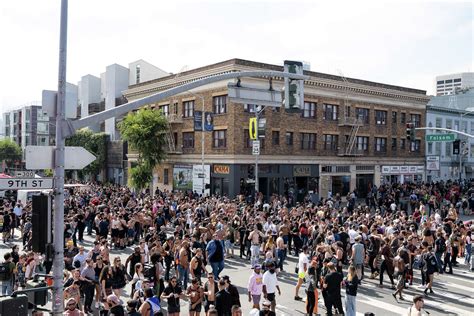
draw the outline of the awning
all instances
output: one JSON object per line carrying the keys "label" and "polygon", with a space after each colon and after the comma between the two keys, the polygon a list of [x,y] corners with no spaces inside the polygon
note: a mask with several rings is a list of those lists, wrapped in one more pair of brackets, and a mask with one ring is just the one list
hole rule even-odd
{"label": "awning", "polygon": [[465,172],[468,173],[473,173],[473,169],[474,169],[472,166],[465,166]]}

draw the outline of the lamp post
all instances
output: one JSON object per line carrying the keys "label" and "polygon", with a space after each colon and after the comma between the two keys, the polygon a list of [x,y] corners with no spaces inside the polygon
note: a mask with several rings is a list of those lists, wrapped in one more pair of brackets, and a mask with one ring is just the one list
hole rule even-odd
{"label": "lamp post", "polygon": [[204,175],[202,178],[202,187],[201,192],[203,197],[204,197],[205,187],[205,183],[206,173],[204,169],[205,143],[205,131],[204,127],[205,119],[205,103],[204,98],[202,95],[195,93],[190,90],[191,91],[187,91],[196,97],[200,98],[202,102],[201,127],[201,162],[202,174]]}

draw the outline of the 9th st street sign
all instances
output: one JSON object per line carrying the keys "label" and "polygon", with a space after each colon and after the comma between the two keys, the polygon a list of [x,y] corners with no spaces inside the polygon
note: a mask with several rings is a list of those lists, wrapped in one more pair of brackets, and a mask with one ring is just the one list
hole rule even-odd
{"label": "9th st street sign", "polygon": [[433,134],[429,135],[426,135],[426,141],[429,142],[446,142],[453,141],[456,139],[455,134]]}

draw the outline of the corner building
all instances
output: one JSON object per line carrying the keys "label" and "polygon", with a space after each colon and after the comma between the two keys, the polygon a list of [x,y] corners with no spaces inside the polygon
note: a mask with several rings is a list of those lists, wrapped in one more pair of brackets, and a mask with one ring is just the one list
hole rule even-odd
{"label": "corner building", "polygon": [[[330,193],[344,195],[357,188],[358,197],[364,197],[372,185],[390,182],[422,181],[424,176],[424,132],[417,131],[416,141],[409,143],[406,139],[406,122],[413,121],[419,127],[425,120],[428,98],[425,91],[309,71],[304,71],[310,78],[305,81],[305,94],[304,107],[300,113],[286,113],[283,108],[265,107],[261,117],[266,119],[265,138],[261,140],[258,174],[259,190],[267,198],[275,193],[289,195],[300,201],[308,194],[314,198],[325,197]],[[202,111],[202,100],[206,112],[213,112],[213,131],[205,132],[204,163],[210,167],[210,193],[225,194],[232,197],[238,194],[253,194],[254,183],[251,179],[256,160],[252,153],[252,142],[249,138],[249,119],[255,116],[255,104],[233,103],[228,97],[227,81],[221,81],[148,106],[161,111],[168,117],[170,128],[170,149],[167,160],[158,167],[154,176],[154,186],[163,189],[192,189],[192,182],[203,182],[202,178],[193,177],[193,166],[201,166],[201,131],[194,131],[194,111]],[[225,61],[131,86],[123,94],[130,101],[195,80],[231,72],[265,70],[282,71],[284,67],[239,59]],[[269,88],[269,80],[260,78],[242,78],[241,86]],[[283,85],[283,78],[273,78],[273,89],[280,90]],[[136,159],[136,154],[128,153],[129,165]]]}

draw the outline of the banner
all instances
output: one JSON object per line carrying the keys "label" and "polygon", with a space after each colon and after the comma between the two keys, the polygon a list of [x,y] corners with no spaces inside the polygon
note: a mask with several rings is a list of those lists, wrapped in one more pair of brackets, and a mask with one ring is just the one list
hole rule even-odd
{"label": "banner", "polygon": [[193,168],[192,166],[180,165],[176,165],[173,169],[173,189],[176,190],[192,190],[193,188]]}
{"label": "banner", "polygon": [[435,171],[439,171],[440,169],[440,163],[439,156],[427,156],[426,159],[426,169],[428,170]]}
{"label": "banner", "polygon": [[254,117],[249,119],[249,138],[252,140],[257,140],[257,118]]}
{"label": "banner", "polygon": [[205,112],[205,118],[204,127],[205,131],[213,131],[214,126],[213,123],[213,113],[211,112]]}
{"label": "banner", "polygon": [[193,165],[193,181],[192,190],[197,192],[197,193],[201,194],[203,188],[202,186],[204,181],[204,184],[210,184],[210,165],[204,165],[204,171],[202,170],[202,166],[200,165]]}
{"label": "banner", "polygon": [[202,117],[202,111],[194,111],[194,131],[201,131],[203,130],[202,125],[203,122]]}

